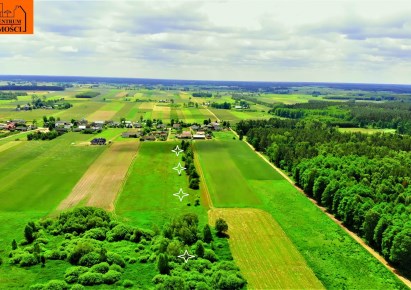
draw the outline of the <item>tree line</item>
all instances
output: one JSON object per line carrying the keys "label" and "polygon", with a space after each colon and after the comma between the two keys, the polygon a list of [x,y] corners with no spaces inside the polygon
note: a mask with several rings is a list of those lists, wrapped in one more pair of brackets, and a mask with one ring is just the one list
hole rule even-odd
{"label": "tree line", "polygon": [[222,103],[218,103],[215,102],[211,103],[211,107],[213,108],[222,109],[229,109],[227,110],[231,109],[231,104],[227,102]]}
{"label": "tree line", "polygon": [[65,88],[60,86],[46,85],[42,86],[34,85],[2,85],[4,86],[0,86],[0,91],[4,90],[13,91],[63,91],[66,89]]}
{"label": "tree line", "polygon": [[295,119],[320,119],[325,122],[342,127],[362,127],[387,128],[396,129],[399,134],[411,134],[411,103],[401,102],[372,103],[370,102],[354,102],[356,101],[342,102],[314,101],[311,100],[307,103],[301,103],[290,105],[280,104],[275,106],[269,112],[279,117]]}
{"label": "tree line", "polygon": [[296,184],[302,188],[307,195],[315,199],[320,205],[324,206],[349,228],[365,239],[368,244],[383,255],[388,261],[405,270],[409,269],[411,262],[411,167],[411,136],[396,134],[381,134],[342,133],[330,125],[319,121],[273,120],[239,121],[237,131],[240,136],[247,136],[247,140],[258,150],[266,153],[272,163],[292,174]]}
{"label": "tree line", "polygon": [[93,98],[101,94],[99,92],[89,91],[87,92],[83,92],[75,95],[76,98]]}
{"label": "tree line", "polygon": [[4,92],[0,91],[0,100],[17,100],[18,98],[18,96],[25,96],[28,94],[25,92]]}

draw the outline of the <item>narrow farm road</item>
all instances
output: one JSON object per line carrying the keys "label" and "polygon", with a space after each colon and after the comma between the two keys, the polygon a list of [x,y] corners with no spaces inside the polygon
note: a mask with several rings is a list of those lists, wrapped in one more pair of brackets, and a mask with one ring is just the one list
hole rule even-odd
{"label": "narrow farm road", "polygon": [[[251,144],[246,141],[244,141],[252,150],[273,168],[291,184],[296,189],[305,196],[331,219],[336,223],[355,240],[361,245],[378,260],[388,269],[394,274],[405,284],[411,289],[411,281],[399,273],[398,270],[391,266],[389,264],[380,254],[366,244],[364,240],[363,240],[358,236],[343,225],[342,222],[337,219],[332,215],[323,207],[318,204],[315,200],[310,198],[305,194],[303,190],[294,184],[290,177],[283,172],[268,160],[264,155],[257,151],[255,149]],[[233,129],[230,129],[238,138],[239,136]]]}
{"label": "narrow farm road", "polygon": [[194,149],[194,160],[195,166],[198,170],[200,177],[201,182],[200,183],[200,187],[202,195],[207,207],[210,209],[213,209],[214,207],[207,185],[205,178],[204,173],[201,166],[199,159],[199,154],[198,156],[197,150],[195,146],[195,142],[193,143]]}

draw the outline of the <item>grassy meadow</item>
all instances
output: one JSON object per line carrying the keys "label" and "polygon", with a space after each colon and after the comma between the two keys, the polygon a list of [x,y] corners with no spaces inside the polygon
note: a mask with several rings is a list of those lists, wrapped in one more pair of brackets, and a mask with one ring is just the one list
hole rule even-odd
{"label": "grassy meadow", "polygon": [[242,272],[248,280],[248,289],[323,289],[324,287],[307,264],[303,257],[271,215],[264,211],[255,209],[224,208],[226,209],[214,209],[209,211],[209,216],[210,224],[214,224],[217,218],[222,218],[227,221],[229,228],[228,233],[230,237],[229,242],[234,258],[237,262]]}
{"label": "grassy meadow", "polygon": [[321,282],[326,288],[335,289],[347,288],[352,289],[405,289],[403,284],[377,260],[330,219],[307,198],[298,191],[272,168],[249,148],[244,142],[236,140],[201,142],[196,142],[195,147],[206,175],[206,181],[214,202],[215,206],[229,208],[259,208],[271,214],[300,252]]}
{"label": "grassy meadow", "polygon": [[[138,154],[129,172],[128,178],[124,185],[123,189],[120,193],[116,203],[115,213],[129,221],[133,224],[144,226],[149,226],[161,223],[173,216],[186,212],[193,212],[198,214],[202,220],[202,224],[206,222],[206,211],[200,200],[200,206],[194,206],[195,199],[201,195],[199,190],[192,190],[188,188],[188,178],[183,171],[179,177],[177,172],[173,168],[180,162],[182,166],[185,163],[181,161],[181,153],[178,158],[171,150],[179,143],[175,142],[143,142],[140,147]],[[182,202],[173,194],[178,192],[181,187],[189,196],[184,198]],[[190,202],[190,206],[186,205]]]}

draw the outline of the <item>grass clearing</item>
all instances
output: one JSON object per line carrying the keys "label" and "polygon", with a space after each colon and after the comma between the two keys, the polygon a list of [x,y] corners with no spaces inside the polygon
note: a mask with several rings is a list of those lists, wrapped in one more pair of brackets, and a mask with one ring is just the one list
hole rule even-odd
{"label": "grass clearing", "polygon": [[394,129],[384,129],[366,128],[339,128],[337,129],[341,132],[356,133],[356,132],[361,133],[367,134],[384,133],[394,133],[397,131]]}
{"label": "grass clearing", "polygon": [[[139,152],[131,169],[130,174],[116,203],[116,213],[132,223],[137,225],[146,226],[150,226],[153,224],[160,224],[168,219],[172,216],[176,216],[185,212],[192,212],[197,213],[204,223],[207,215],[205,208],[201,205],[196,207],[194,204],[196,197],[201,195],[199,190],[192,190],[188,188],[188,178],[184,172],[179,177],[177,172],[173,169],[178,163],[185,164],[181,160],[181,155],[178,157],[170,151],[179,143],[175,142],[142,142]],[[177,197],[173,196],[181,188],[190,195],[181,202]],[[199,204],[203,204],[202,200]],[[190,206],[186,205],[190,202]]]}
{"label": "grass clearing", "polygon": [[258,196],[253,193],[247,182],[248,179],[265,180],[276,180],[281,179],[280,175],[271,169],[269,165],[263,162],[255,162],[254,152],[250,151],[247,145],[243,142],[232,140],[220,141],[215,140],[204,142],[195,142],[195,147],[199,155],[200,162],[202,166],[213,203],[217,207],[254,207],[262,204]]}
{"label": "grass clearing", "polygon": [[209,211],[209,224],[214,225],[217,218],[222,218],[227,222],[229,229],[228,231],[230,248],[236,263],[247,280],[249,289],[323,289],[324,287],[307,265],[305,260],[272,216],[266,212],[256,209],[214,209]]}
{"label": "grass clearing", "polygon": [[77,205],[82,202],[89,206],[94,206],[106,209],[112,211],[114,208],[114,201],[124,181],[128,169],[137,153],[140,144],[136,142],[116,142],[109,146],[105,151],[87,170],[68,196],[59,204],[57,210],[64,210]]}

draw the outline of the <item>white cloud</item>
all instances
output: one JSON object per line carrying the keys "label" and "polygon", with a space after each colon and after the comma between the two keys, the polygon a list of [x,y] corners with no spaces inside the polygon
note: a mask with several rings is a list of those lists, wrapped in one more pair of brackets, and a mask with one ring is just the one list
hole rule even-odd
{"label": "white cloud", "polygon": [[[2,74],[57,74],[192,79],[222,79],[288,81],[335,81],[409,83],[407,75],[411,75],[411,23],[408,16],[411,9],[407,1],[390,1],[390,3],[370,1],[314,1],[310,0],[274,1],[116,1],[40,1],[36,2],[35,31],[34,36],[0,36],[0,60],[2,64]],[[392,74],[394,66],[403,73]]]}

